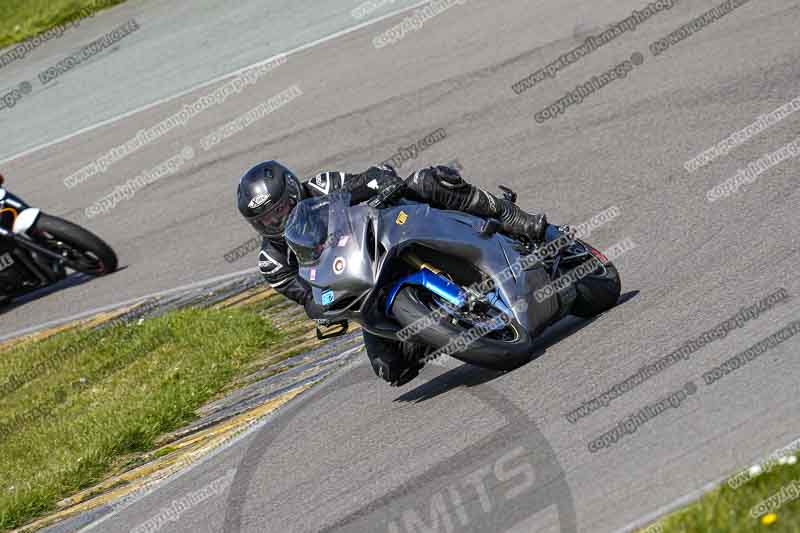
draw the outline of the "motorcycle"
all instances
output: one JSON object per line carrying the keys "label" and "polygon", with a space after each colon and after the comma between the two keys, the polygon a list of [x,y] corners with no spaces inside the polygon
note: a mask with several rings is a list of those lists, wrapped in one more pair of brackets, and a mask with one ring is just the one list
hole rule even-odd
{"label": "motorcycle", "polygon": [[14,298],[55,283],[68,277],[68,269],[93,276],[102,276],[116,271],[118,264],[117,256],[110,246],[91,232],[69,221],[50,215],[30,206],[21,199],[6,190],[4,180],[0,177],[0,303],[6,303]]}
{"label": "motorcycle", "polygon": [[[490,369],[509,370],[529,361],[535,338],[546,328],[569,314],[586,318],[598,315],[616,305],[622,288],[618,270],[600,251],[562,231],[539,245],[511,238],[499,232],[501,223],[453,211],[438,210],[426,204],[393,199],[394,191],[387,191],[365,204],[350,206],[350,193],[340,192],[299,202],[286,222],[286,241],[299,262],[299,275],[310,287],[319,310],[318,323],[341,328],[330,336],[317,327],[319,339],[344,334],[350,319],[362,326],[368,351],[379,341],[379,348],[393,347],[401,353],[427,357],[449,346],[445,353],[465,362]],[[586,275],[543,298],[547,288],[582,265]],[[516,193],[503,187],[506,197],[515,201]],[[423,350],[407,350],[409,344]]]}

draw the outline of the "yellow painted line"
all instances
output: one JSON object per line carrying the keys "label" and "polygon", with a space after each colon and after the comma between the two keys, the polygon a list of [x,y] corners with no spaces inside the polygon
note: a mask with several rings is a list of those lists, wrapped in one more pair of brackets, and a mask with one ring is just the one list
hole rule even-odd
{"label": "yellow painted line", "polygon": [[[276,410],[315,384],[316,381],[295,388],[254,408],[215,425],[174,441],[167,435],[160,439],[161,446],[144,457],[154,457],[148,463],[111,477],[90,488],[68,497],[57,504],[58,511],[35,521],[16,531],[25,532],[38,530],[70,517],[110,504],[133,493],[147,488],[154,483],[178,473],[224,444],[260,419]],[[141,306],[141,302],[135,305],[99,314],[89,319],[83,319],[0,343],[0,351],[28,342],[38,341],[58,333],[76,328],[90,328],[114,320]],[[306,330],[303,334],[284,344],[285,348],[269,359],[273,359],[283,354],[300,349],[314,349],[322,343],[314,337],[313,322],[299,323],[297,318],[303,316],[302,309],[298,307],[298,314],[287,317],[281,326],[296,325],[287,331]],[[215,304],[215,308],[241,306],[259,302],[278,294],[273,289],[256,287]],[[295,305],[287,300],[286,304],[277,303],[276,308],[285,309]],[[166,454],[157,458],[158,451],[171,450]]]}
{"label": "yellow painted line", "polygon": [[249,289],[241,293],[239,293],[217,303],[212,307],[216,309],[245,305],[256,303],[277,294],[275,290],[268,286],[266,287],[257,287]]}
{"label": "yellow painted line", "polygon": [[259,406],[212,427],[160,448],[175,448],[176,451],[158,458],[147,464],[110,478],[91,488],[87,489],[59,502],[58,506],[61,510],[49,516],[40,519],[18,530],[20,532],[34,531],[48,526],[65,519],[110,503],[168,477],[184,469],[216,449],[257,421],[285,404],[315,384],[314,382],[296,388]]}
{"label": "yellow painted line", "polygon": [[[277,349],[266,362],[266,367],[259,363],[264,369],[275,362],[286,358],[286,355],[296,352],[294,355],[300,355],[304,351],[310,351],[317,348],[328,341],[321,341],[316,338],[315,330],[312,328],[304,333],[291,335],[291,344],[281,344],[276,347]],[[360,331],[361,327],[357,324],[351,323],[347,334],[354,332]],[[299,330],[306,328],[299,326],[294,328]],[[246,376],[242,379],[247,380]]]}

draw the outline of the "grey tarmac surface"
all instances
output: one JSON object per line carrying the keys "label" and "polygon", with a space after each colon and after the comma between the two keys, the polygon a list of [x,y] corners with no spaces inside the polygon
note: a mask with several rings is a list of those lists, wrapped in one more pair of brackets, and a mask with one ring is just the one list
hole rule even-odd
{"label": "grey tarmac surface", "polygon": [[[232,208],[235,178],[253,162],[270,156],[287,161],[305,175],[323,169],[360,170],[442,127],[448,135],[400,170],[457,159],[470,179],[491,190],[502,182],[518,190],[523,207],[546,210],[552,221],[578,223],[613,205],[622,213],[587,239],[603,248],[628,237],[638,246],[617,260],[624,281],[623,303],[596,321],[571,321],[547,333],[533,362],[502,376],[447,360],[428,367],[416,381],[398,390],[382,386],[363,364],[344,370],[251,434],[127,508],[87,527],[95,531],[128,531],[178,506],[158,531],[617,531],[797,438],[797,338],[787,340],[713,385],[704,384],[702,374],[798,318],[798,159],[784,161],[728,197],[709,204],[705,192],[751,162],[795,139],[800,115],[793,115],[691,175],[682,163],[800,94],[800,3],[787,0],[753,0],[654,58],[649,45],[714,6],[715,2],[684,0],[519,96],[510,86],[646,3],[638,1],[512,1],[501,3],[471,0],[448,10],[392,46],[375,50],[372,37],[402,20],[401,15],[299,53],[252,88],[193,119],[191,123],[71,190],[61,184],[65,176],[211,89],[205,89],[4,165],[11,189],[36,204],[85,224],[115,244],[127,269],[28,303],[4,315],[2,332],[251,266],[254,256],[229,265],[223,255],[252,236]],[[793,297],[663,371],[574,424],[564,414],[781,287]],[[87,221],[82,209],[124,181],[170,157],[191,144],[198,155],[177,173],[145,188],[107,214]],[[199,142],[210,131],[295,83],[304,94],[206,153]],[[538,125],[533,114],[639,51],[644,63],[554,119]],[[689,384],[697,391],[606,449],[590,453],[588,443],[637,410]],[[190,495],[216,481],[214,495],[195,505],[185,505]],[[75,530],[84,520],[63,524],[62,530]],[[164,56],[178,70],[183,60]]]}
{"label": "grey tarmac surface", "polygon": [[[69,27],[60,38],[53,39],[0,70],[0,95],[22,83],[29,82],[34,89],[12,108],[0,111],[0,128],[13,128],[14,136],[5,136],[0,151],[0,160],[71,135],[76,132],[190,90],[199,85],[275,55],[341,32],[355,25],[417,3],[409,0],[392,0],[360,18],[353,17],[349,3],[338,0],[282,0],[233,2],[223,5],[213,0],[196,0],[192,2],[174,2],[167,0],[131,0],[80,22],[79,29]],[[140,28],[103,53],[95,56],[54,81],[42,82],[37,76],[70,54],[130,20],[135,20]]]}

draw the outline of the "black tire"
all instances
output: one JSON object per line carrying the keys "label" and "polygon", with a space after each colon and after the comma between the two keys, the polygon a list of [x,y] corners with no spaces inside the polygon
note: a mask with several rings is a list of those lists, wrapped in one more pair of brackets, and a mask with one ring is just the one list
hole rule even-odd
{"label": "black tire", "polygon": [[[497,370],[511,370],[529,361],[532,353],[532,341],[526,329],[514,322],[514,326],[518,334],[516,340],[512,341],[499,340],[486,337],[480,337],[469,345],[466,350],[450,354],[453,358],[482,367]],[[393,315],[404,328],[419,320],[430,315],[434,310],[419,297],[419,291],[426,290],[416,286],[407,286],[400,290],[395,299],[392,308]],[[452,340],[466,333],[467,329],[450,322],[448,317],[444,317],[413,336],[413,341],[426,344],[438,349],[444,347]]]}
{"label": "black tire", "polygon": [[[62,242],[68,247],[83,255],[87,267],[76,269],[83,273],[96,276],[101,276],[109,274],[117,270],[118,266],[118,257],[111,247],[100,238],[84,228],[66,220],[53,216],[41,213],[34,228],[45,241],[52,239]],[[55,249],[53,250],[59,254],[61,250]]]}
{"label": "black tire", "polygon": [[[621,291],[621,278],[616,268],[611,262],[607,262],[603,267],[578,281],[575,285],[577,296],[570,313],[581,318],[592,318],[612,308],[617,304]],[[586,243],[581,243],[593,250],[598,251]]]}

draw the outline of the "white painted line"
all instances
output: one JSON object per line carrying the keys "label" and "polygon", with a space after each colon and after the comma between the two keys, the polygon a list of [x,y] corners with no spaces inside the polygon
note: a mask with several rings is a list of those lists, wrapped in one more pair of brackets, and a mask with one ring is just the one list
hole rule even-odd
{"label": "white painted line", "polygon": [[[731,477],[744,470],[741,467],[732,474],[707,483],[700,488],[680,497],[650,513],[630,523],[617,531],[617,533],[628,533],[641,529],[678,510],[699,499],[709,492],[719,487]],[[797,443],[799,439],[794,439],[790,443],[775,450],[765,457],[751,464],[763,464],[793,444]]]}
{"label": "white painted line", "polygon": [[97,314],[132,305],[153,298],[157,298],[191,290],[205,285],[209,285],[235,278],[251,273],[258,272],[257,267],[232,273],[221,275],[204,280],[135,298],[126,301],[108,305],[83,312],[30,327],[7,334],[0,337],[0,341],[5,341],[17,337],[29,334],[41,330],[89,317]]}
{"label": "white painted line", "polygon": [[349,34],[369,26],[429,3],[431,0],[423,0],[408,7],[399,9],[387,14],[353,26],[279,54],[201,83],[167,97],[159,99],[153,102],[103,121],[91,125],[51,141],[47,142],[0,160],[0,165],[7,163],[97,129],[114,123],[186,95],[203,88],[220,82],[249,70],[269,63],[282,56],[289,56]]}
{"label": "white painted line", "polygon": [[693,502],[720,485],[728,476],[716,481],[711,482],[698,489],[687,494],[637,520],[618,530],[618,533],[629,533],[643,528],[663,517]]}

